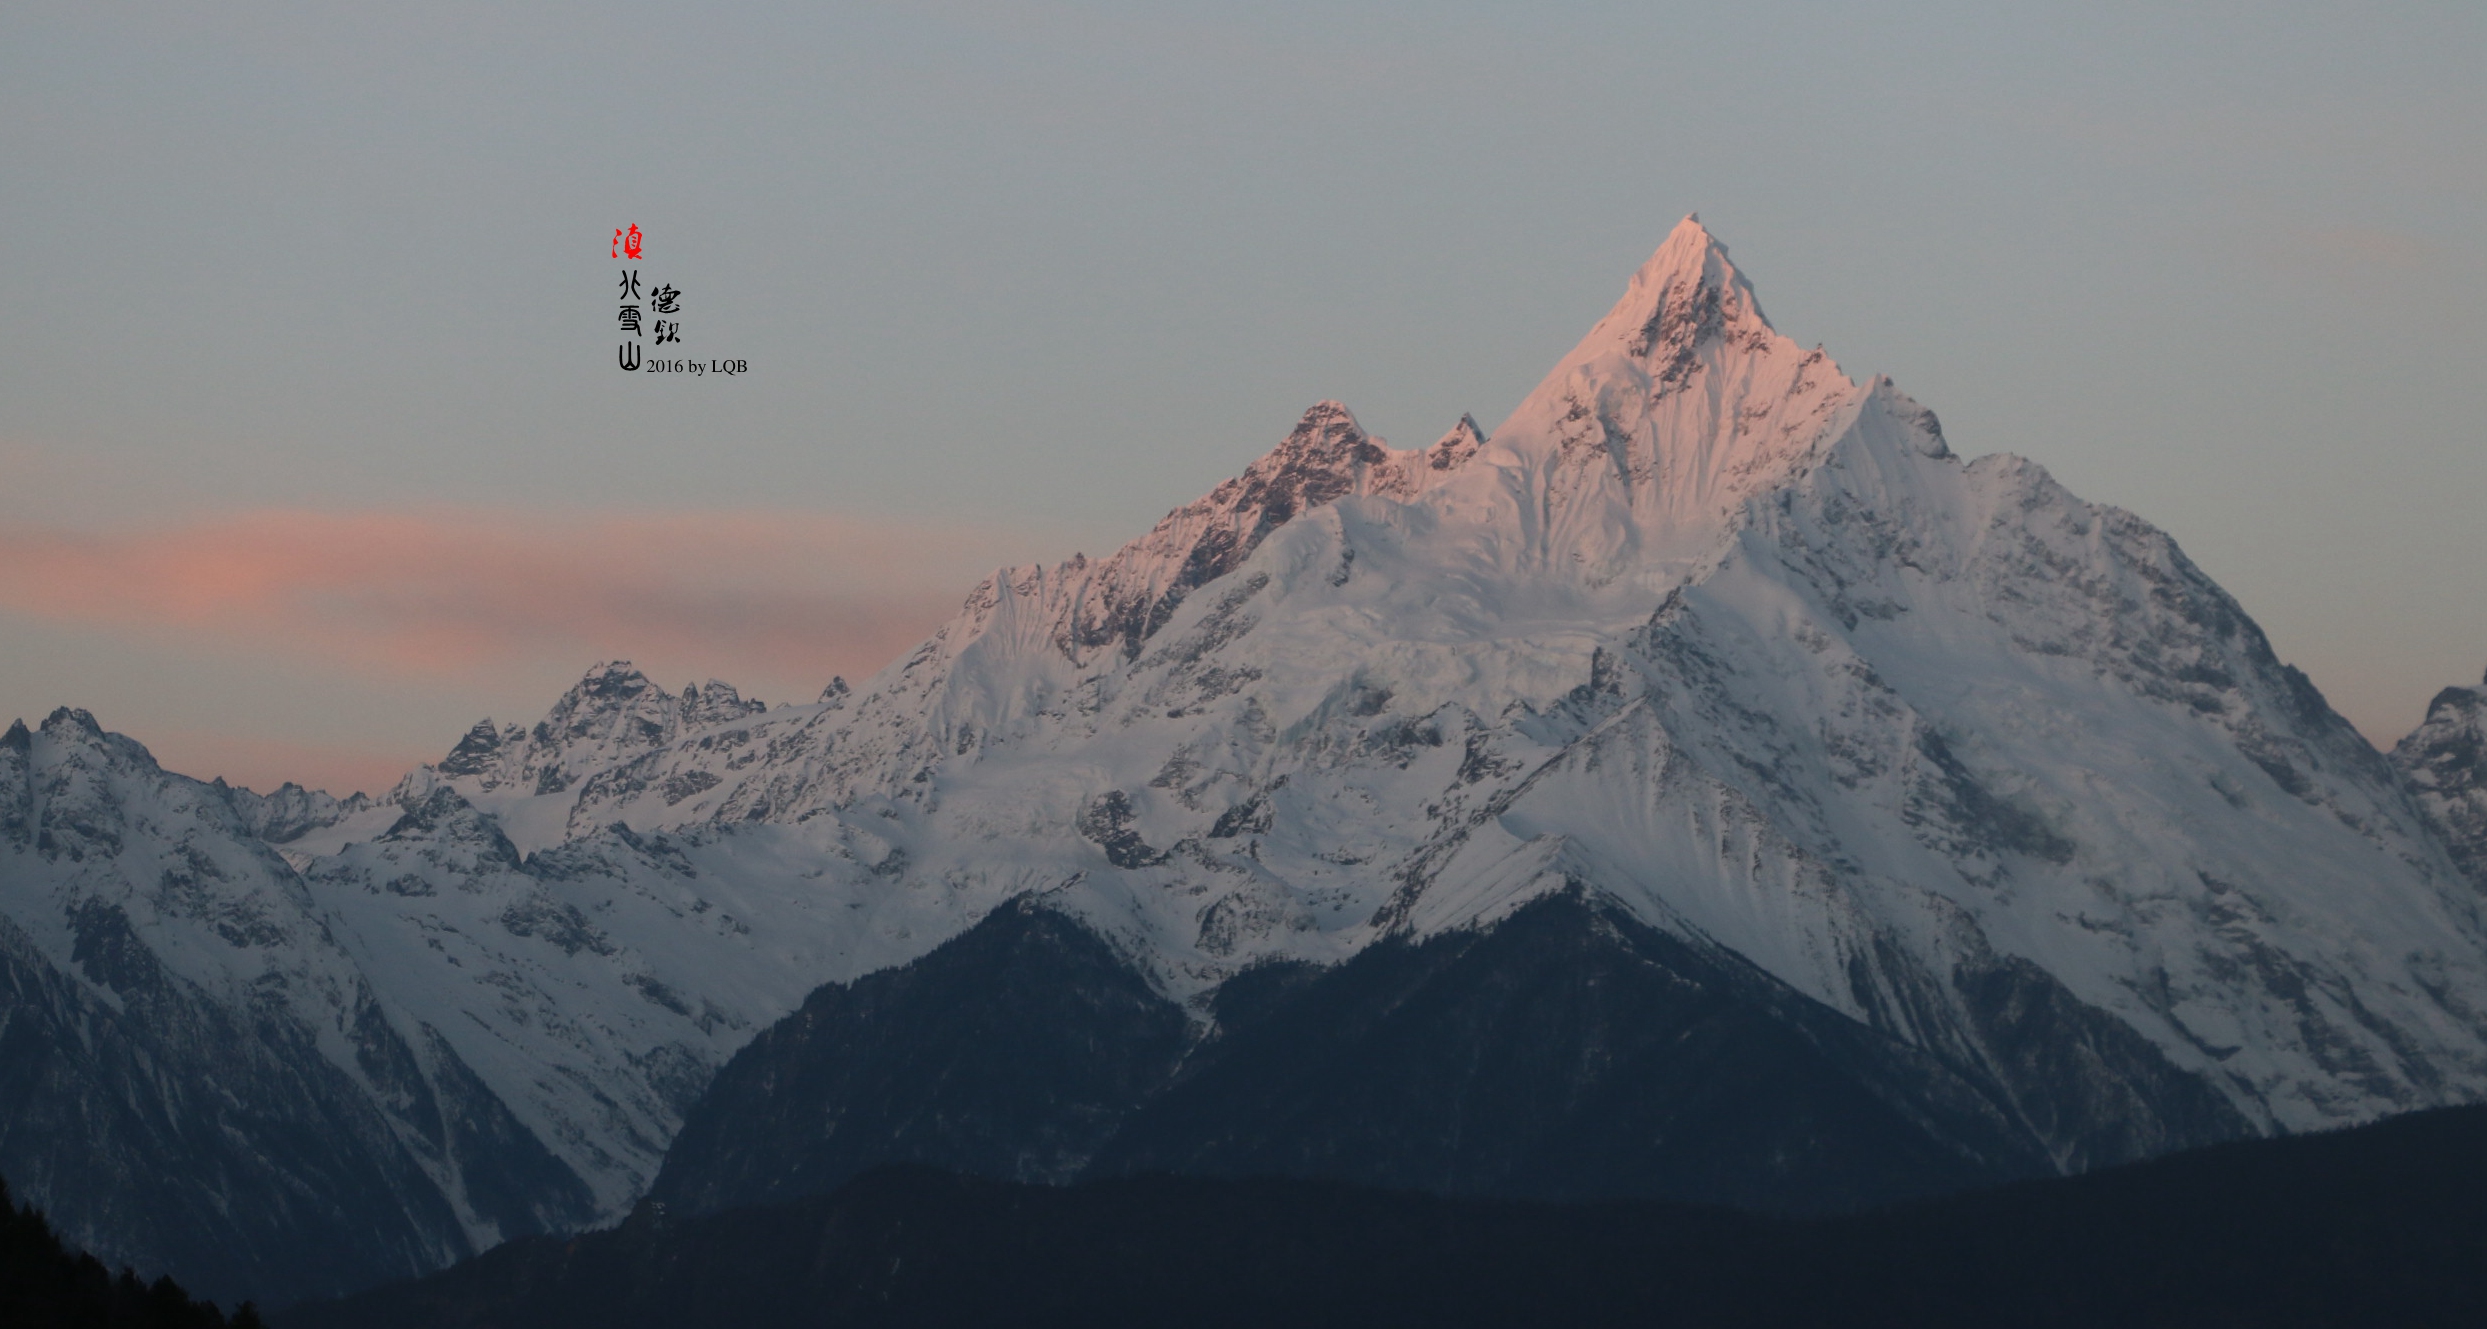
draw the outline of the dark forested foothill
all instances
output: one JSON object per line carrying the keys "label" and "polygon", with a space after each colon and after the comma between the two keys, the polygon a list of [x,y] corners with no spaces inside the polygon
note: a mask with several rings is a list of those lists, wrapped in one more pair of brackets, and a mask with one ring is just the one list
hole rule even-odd
{"label": "dark forested foothill", "polygon": [[[1795,1214],[1845,1211],[2052,1173],[2057,1152],[2085,1168],[2245,1134],[2252,1129],[2210,1090],[2029,965],[1986,984],[1990,1047],[2080,1050],[2083,1055],[1981,1061],[1937,1057],[1847,1018],[1737,959],[1669,937],[1579,889],[1534,900],[1494,927],[1377,943],[1338,966],[1281,965],[1245,972],[1217,995],[1215,1036],[1187,1045],[1185,1014],[1094,929],[1029,899],[1013,902],[913,963],[815,991],[802,1008],[740,1050],[689,1114],[649,1194],[680,1216],[823,1194],[875,1167],[906,1163],[1009,1180],[1055,1183],[1148,1173],[1317,1179],[1428,1193],[1547,1200],[1653,1199]],[[2046,1131],[2016,1104],[2049,1104]]]}
{"label": "dark forested foothill", "polygon": [[279,1314],[279,1329],[634,1329],[638,1326],[1258,1325],[2047,1326],[2475,1326],[2487,1322],[2487,1106],[2422,1113],[2334,1134],[2228,1144],[2074,1178],[2035,1181],[1860,1215],[1804,1220],[1644,1202],[1554,1203],[1433,1197],[1309,1181],[1134,1177],[1047,1188],[909,1168],[874,1171],[825,1196],[680,1219],[651,1201],[620,1228],[575,1239],[523,1238],[432,1278]]}
{"label": "dark forested foothill", "polygon": [[92,1256],[67,1250],[40,1210],[17,1206],[0,1178],[0,1325],[10,1329],[229,1329],[257,1329],[261,1321],[254,1307],[245,1302],[229,1320],[214,1303],[196,1301],[167,1276],[148,1283],[127,1267],[116,1276]]}

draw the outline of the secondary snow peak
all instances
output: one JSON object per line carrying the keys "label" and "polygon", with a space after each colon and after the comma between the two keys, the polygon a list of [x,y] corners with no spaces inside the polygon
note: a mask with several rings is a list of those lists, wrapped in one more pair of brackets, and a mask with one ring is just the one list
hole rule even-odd
{"label": "secondary snow peak", "polygon": [[1097,564],[1058,568],[1057,579],[1076,588],[1057,642],[1065,654],[1078,659],[1103,646],[1133,656],[1191,591],[1235,569],[1271,533],[1303,513],[1349,495],[1378,494],[1404,499],[1416,493],[1427,465],[1424,453],[1394,450],[1365,432],[1345,405],[1327,399],[1310,407],[1278,446],[1206,496],[1169,513],[1152,531]]}
{"label": "secondary snow peak", "polygon": [[57,707],[44,721],[42,727],[47,735],[73,729],[100,738],[103,732],[92,714],[84,708]]}
{"label": "secondary snow peak", "polygon": [[490,717],[485,717],[469,730],[437,766],[443,774],[455,776],[477,774],[487,767],[504,742],[503,733]]}
{"label": "secondary snow peak", "polygon": [[1453,470],[1463,465],[1475,456],[1488,439],[1471,414],[1463,414],[1457,424],[1430,448],[1425,453],[1431,469],[1439,471]]}

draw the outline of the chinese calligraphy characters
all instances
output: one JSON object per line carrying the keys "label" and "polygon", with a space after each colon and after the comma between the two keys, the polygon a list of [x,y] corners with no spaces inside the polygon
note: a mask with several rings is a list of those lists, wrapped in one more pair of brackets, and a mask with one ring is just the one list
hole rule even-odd
{"label": "chinese calligraphy characters", "polygon": [[[617,327],[635,340],[621,344],[616,361],[624,372],[638,372],[642,363],[641,345],[636,339],[643,334],[643,313],[678,315],[682,293],[670,284],[658,286],[648,291],[645,305],[641,304],[641,280],[637,268],[623,270],[618,283],[620,301],[617,311]],[[644,238],[636,224],[615,231],[611,252],[612,257],[642,258]],[[656,319],[652,325],[655,346],[682,342],[682,323],[677,319]]]}
{"label": "chinese calligraphy characters", "polygon": [[[685,324],[680,318],[685,294],[670,283],[643,284],[640,268],[633,267],[620,270],[616,318],[619,331],[629,338],[617,348],[617,363],[622,372],[682,372],[695,375],[711,371],[731,377],[749,372],[748,361],[720,359],[706,362],[646,355],[647,349],[685,342]],[[615,230],[608,256],[635,260],[644,257],[644,236],[636,224]]]}
{"label": "chinese calligraphy characters", "polygon": [[624,303],[620,305],[619,318],[621,328],[635,335],[641,331],[640,306],[632,302],[638,298],[639,284],[636,270],[625,270],[619,284]]}

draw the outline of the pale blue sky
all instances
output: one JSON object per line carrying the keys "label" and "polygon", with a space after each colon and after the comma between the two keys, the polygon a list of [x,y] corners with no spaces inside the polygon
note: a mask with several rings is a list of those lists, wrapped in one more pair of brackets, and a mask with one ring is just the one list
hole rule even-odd
{"label": "pale blue sky", "polygon": [[[1697,209],[1755,281],[1772,320],[1860,377],[1881,371],[1940,413],[1962,452],[2015,451],[2168,529],[2370,735],[2406,729],[2432,692],[2487,665],[2487,592],[2478,556],[2487,449],[2474,404],[2487,317],[2487,6],[1793,5],[1165,4],[102,6],[18,1],[0,23],[0,533],[15,531],[18,591],[0,596],[0,713],[81,704],[203,774],[364,773],[436,753],[478,714],[529,720],[593,658],[631,654],[677,686],[697,671],[751,679],[771,700],[810,690],[939,617],[987,563],[1110,548],[1267,450],[1311,401],[1335,396],[1401,446],[1430,441],[1466,410],[1491,426],[1591,323],[1678,216]],[[664,633],[608,616],[419,669],[372,656],[373,616],[437,612],[438,580],[353,609],[363,637],[310,620],[222,624],[213,608],[92,614],[24,589],[57,563],[163,532],[388,514],[590,531],[603,515],[809,513],[835,530],[733,592],[751,607],[878,596],[884,627],[736,668],[733,634]],[[745,379],[675,381],[615,372],[610,229],[635,221],[650,237],[642,274],[682,288],[688,354],[747,358]],[[289,558],[322,557],[317,537],[287,526]]]}

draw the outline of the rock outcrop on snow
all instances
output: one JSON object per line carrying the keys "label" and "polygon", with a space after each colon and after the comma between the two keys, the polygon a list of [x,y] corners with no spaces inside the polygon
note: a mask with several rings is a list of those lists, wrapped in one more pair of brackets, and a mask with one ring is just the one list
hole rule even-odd
{"label": "rock outcrop on snow", "polygon": [[2423,811],[2457,861],[2483,893],[2487,891],[2487,681],[2476,687],[2447,687],[2434,698],[2421,725],[2396,746],[2391,757]]}

